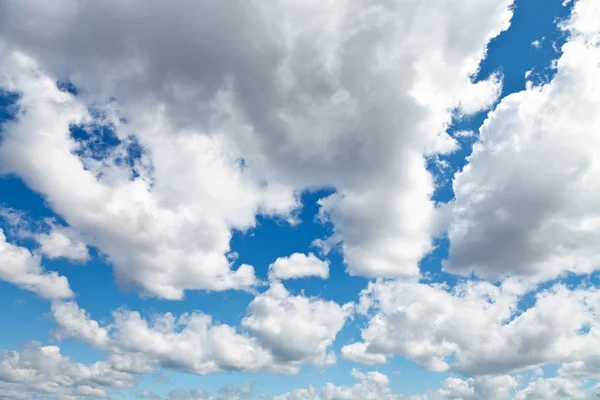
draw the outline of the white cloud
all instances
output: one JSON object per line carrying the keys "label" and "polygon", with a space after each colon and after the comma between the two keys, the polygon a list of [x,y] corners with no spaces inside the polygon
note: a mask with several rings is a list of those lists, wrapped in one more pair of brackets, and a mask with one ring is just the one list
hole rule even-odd
{"label": "white cloud", "polygon": [[371,400],[399,400],[404,398],[404,396],[393,394],[389,386],[389,380],[387,376],[376,371],[372,371],[364,373],[356,369],[352,369],[351,374],[358,382],[351,386],[337,386],[330,382],[325,385],[319,392],[312,386],[306,389],[297,389],[287,393],[273,397],[272,400]]}
{"label": "white cloud", "polygon": [[376,371],[363,373],[356,369],[352,369],[351,374],[359,382],[354,385],[349,387],[345,386],[336,386],[329,382],[322,390],[323,399],[332,400],[395,400],[400,398],[399,396],[392,394],[392,391],[389,387],[389,380],[387,376]]}
{"label": "white cloud", "polygon": [[[45,194],[51,206],[74,228],[86,234],[84,238],[107,254],[114,263],[117,277],[122,284],[136,285],[146,294],[172,298],[181,298],[185,289],[204,289],[221,290],[233,288],[246,288],[256,283],[253,268],[245,264],[233,272],[225,255],[229,251],[230,227],[246,228],[253,225],[255,212],[264,206],[267,213],[280,206],[283,198],[282,213],[295,204],[291,192],[270,187],[259,188],[227,161],[222,141],[204,136],[182,135],[155,138],[158,149],[153,152],[154,183],[140,170],[141,176],[129,180],[129,173],[111,164],[98,177],[73,151],[77,146],[68,133],[71,124],[90,122],[90,117],[80,102],[69,94],[59,91],[51,79],[39,72],[34,61],[20,54],[10,54],[5,58],[4,69],[9,71],[9,87],[21,92],[20,105],[23,109],[18,122],[8,122],[5,126],[6,134],[0,148],[5,172],[16,170],[32,188]],[[163,169],[163,161],[165,170],[180,171],[177,179],[159,180],[157,176]],[[155,129],[159,132],[170,129],[156,120]],[[219,193],[225,198],[217,200],[213,197]],[[270,195],[276,189],[279,196]]]}
{"label": "white cloud", "polygon": [[537,87],[529,86],[527,90],[507,96],[489,116],[480,131],[480,142],[475,145],[469,164],[454,179],[455,200],[450,207],[453,218],[449,232],[450,258],[444,268],[449,272],[468,275],[472,270],[482,278],[495,279],[510,275],[522,275],[542,280],[551,279],[566,272],[589,273],[600,266],[600,214],[596,205],[600,201],[599,192],[595,189],[600,183],[600,140],[596,132],[600,122],[600,116],[596,111],[600,106],[600,70],[597,66],[600,62],[600,2],[581,0],[575,3],[572,17],[562,25],[570,36],[557,63],[556,75],[548,85]]}
{"label": "white cloud", "polygon": [[584,382],[577,380],[573,380],[559,377],[553,378],[542,378],[531,381],[527,387],[517,392],[514,398],[516,400],[544,400],[567,399],[591,399],[590,393],[586,393],[584,389]]}
{"label": "white cloud", "polygon": [[3,230],[0,228],[0,279],[4,280],[27,290],[34,292],[39,296],[46,299],[66,299],[72,297],[73,293],[66,278],[54,272],[45,271],[40,264],[40,259],[34,255],[27,249],[7,242]]}
{"label": "white cloud", "polygon": [[293,296],[279,283],[272,283],[271,287],[264,293],[256,297],[248,307],[249,315],[242,320],[242,326],[250,330],[262,345],[270,349],[280,362],[294,362],[298,360],[308,360],[317,365],[327,365],[335,362],[335,354],[328,350],[337,334],[353,311],[353,304],[349,303],[341,306],[332,301],[327,301],[317,298],[309,298],[302,296]]}
{"label": "white cloud", "polygon": [[283,394],[279,395],[273,397],[272,400],[320,400],[320,398],[317,391],[314,387],[310,386],[309,388],[304,389],[296,389],[288,393]]}
{"label": "white cloud", "polygon": [[499,287],[483,282],[467,281],[450,290],[438,284],[395,282],[372,283],[361,295],[361,302],[358,309],[371,315],[368,325],[362,331],[363,341],[342,348],[342,355],[352,361],[372,363],[382,361],[382,355],[389,357],[398,354],[413,360],[424,368],[435,371],[458,370],[469,375],[502,374],[550,363],[570,362],[597,354],[591,349],[600,348],[599,321],[596,314],[600,292],[592,288],[579,288],[571,290],[559,284],[537,294],[535,304],[521,313],[516,307],[523,297],[510,284]]}
{"label": "white cloud", "polygon": [[593,355],[579,360],[562,364],[558,371],[559,375],[572,378],[583,379],[600,379],[600,356],[596,355]]}
{"label": "white cloud", "polygon": [[352,386],[336,385],[329,382],[319,391],[312,387],[305,389],[297,389],[285,394],[272,397],[272,400],[408,400],[506,400],[512,392],[519,384],[516,378],[507,375],[497,376],[485,376],[463,380],[459,378],[449,378],[444,381],[440,389],[417,395],[410,396],[400,393],[394,393],[389,386],[389,378],[380,372],[372,371],[365,373],[353,368],[351,374],[358,382]]}
{"label": "white cloud", "polygon": [[431,400],[507,400],[513,390],[520,384],[514,377],[506,375],[500,375],[498,376],[486,376],[471,378],[465,380],[458,378],[449,378],[444,381],[443,387],[434,392],[430,395]]}
{"label": "white cloud", "polygon": [[[322,217],[334,223],[333,242],[339,242],[350,274],[374,277],[417,276],[419,260],[430,250],[436,209],[430,198],[436,188],[423,157],[451,151],[458,145],[446,132],[454,111],[467,115],[493,105],[501,85],[497,75],[476,83],[472,82],[489,40],[509,26],[512,0],[455,0],[448,2],[402,1],[377,5],[349,0],[288,2],[237,1],[234,6],[209,2],[181,1],[167,9],[161,1],[83,3],[65,0],[51,6],[37,2],[6,1],[0,10],[0,35],[10,62],[2,67],[9,89],[21,92],[19,121],[8,125],[1,150],[5,172],[14,172],[47,198],[50,206],[74,228],[89,236],[91,244],[109,255],[120,283],[137,286],[144,294],[181,299],[184,290],[246,288],[257,282],[249,266],[233,272],[226,257],[232,230],[253,228],[257,212],[292,219],[298,191],[329,186],[338,192],[321,201]],[[79,147],[68,135],[69,123],[92,122],[83,104],[105,111],[122,141],[132,133],[146,152],[134,167],[136,174],[114,162],[125,149],[119,148],[99,160],[71,153]],[[54,80],[68,76],[81,90],[77,100],[53,88]],[[24,29],[25,21],[43,21],[36,30]],[[117,99],[103,108],[108,97]],[[14,62],[14,54],[26,54]],[[38,156],[52,148],[47,157]]]}
{"label": "white cloud", "polygon": [[135,382],[134,377],[127,373],[116,370],[108,363],[104,361],[97,362],[88,366],[71,361],[69,357],[62,355],[59,348],[55,346],[26,348],[22,353],[0,350],[0,398],[15,399],[37,398],[42,395],[49,396],[57,396],[62,399],[80,399],[103,398],[108,397],[108,389],[126,389],[134,386]]}
{"label": "white cloud", "polygon": [[295,253],[290,256],[277,258],[277,260],[269,266],[269,280],[281,280],[292,279],[315,276],[326,280],[329,276],[329,262],[321,260],[312,253],[307,254]]}
{"label": "white cloud", "polygon": [[52,307],[53,315],[58,327],[55,332],[56,338],[72,337],[111,352],[110,361],[122,370],[138,373],[150,372],[162,367],[203,375],[223,370],[229,370],[255,372],[265,370],[277,373],[297,373],[302,365],[309,364],[323,367],[335,362],[335,356],[330,347],[352,311],[352,304],[341,306],[333,302],[292,295],[279,283],[274,283],[270,289],[256,297],[248,307],[247,315],[240,324],[252,334],[241,333],[234,327],[214,322],[210,316],[196,312],[176,317],[169,313],[157,315],[145,320],[137,311],[118,310],[113,313],[114,320],[111,324],[102,326],[74,302],[55,302]]}
{"label": "white cloud", "polygon": [[90,257],[87,247],[84,243],[73,236],[69,229],[58,227],[53,227],[49,233],[36,235],[35,237],[40,245],[39,252],[50,259],[65,258],[74,261],[87,261]]}

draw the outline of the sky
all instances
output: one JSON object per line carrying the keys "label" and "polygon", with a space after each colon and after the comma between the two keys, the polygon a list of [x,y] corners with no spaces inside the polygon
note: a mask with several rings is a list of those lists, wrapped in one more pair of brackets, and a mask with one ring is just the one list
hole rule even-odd
{"label": "sky", "polygon": [[0,400],[162,399],[167,400],[527,400],[600,398],[600,213],[600,112],[600,3],[596,0],[273,0],[174,0],[80,1],[0,0]]}

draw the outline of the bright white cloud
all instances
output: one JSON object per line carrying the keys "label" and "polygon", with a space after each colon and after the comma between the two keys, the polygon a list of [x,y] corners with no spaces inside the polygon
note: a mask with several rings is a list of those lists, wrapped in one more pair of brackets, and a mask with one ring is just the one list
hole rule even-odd
{"label": "bright white cloud", "polygon": [[559,377],[554,378],[542,378],[531,381],[527,387],[517,392],[514,398],[516,400],[538,400],[573,399],[592,399],[591,393],[584,389],[584,381],[574,380]]}
{"label": "bright white cloud", "polygon": [[242,320],[242,326],[250,330],[264,346],[272,350],[277,359],[283,362],[288,362],[296,360],[309,360],[318,365],[327,365],[335,362],[335,354],[329,351],[330,346],[337,335],[353,312],[353,304],[349,303],[341,306],[332,301],[327,301],[317,298],[308,298],[304,296],[293,296],[279,283],[273,283],[267,291],[254,299],[248,307],[248,316]]}
{"label": "bright white cloud", "polygon": [[600,321],[596,315],[600,297],[600,292],[593,288],[580,288],[573,290],[559,284],[537,294],[535,304],[523,312],[518,311],[517,306],[522,297],[509,285],[497,287],[488,283],[467,281],[450,290],[438,284],[391,282],[372,283],[361,295],[359,310],[374,310],[368,325],[362,332],[363,342],[349,345],[342,350],[342,355],[352,361],[372,363],[382,361],[380,357],[398,354],[413,360],[426,369],[437,371],[443,371],[453,368],[471,375],[495,374],[530,368],[547,363],[558,363],[581,359],[596,353],[591,349],[600,348]]}
{"label": "bright white cloud", "polygon": [[597,206],[600,196],[596,188],[600,183],[600,139],[597,134],[600,116],[596,111],[600,106],[600,47],[600,2],[582,0],[575,3],[572,17],[561,25],[570,36],[557,63],[556,75],[550,83],[507,96],[489,116],[480,131],[480,142],[475,145],[469,164],[456,176],[453,184],[456,200],[451,203],[452,222],[449,232],[450,258],[444,269],[452,273],[468,274],[473,271],[482,278],[496,279],[511,275],[522,275],[542,280],[551,279],[565,272],[588,273],[600,267],[600,214]]}
{"label": "bright white cloud", "polygon": [[315,388],[311,387],[304,389],[297,389],[291,392],[272,397],[272,400],[371,400],[399,400],[404,398],[404,396],[393,394],[389,386],[389,380],[387,376],[375,371],[364,373],[356,369],[352,369],[351,374],[358,382],[351,386],[337,386],[330,382],[325,385],[319,392]]}
{"label": "bright white cloud", "polygon": [[505,400],[509,398],[511,393],[520,384],[514,377],[506,375],[499,375],[497,376],[486,376],[471,378],[465,380],[458,378],[449,378],[444,381],[443,387],[432,393],[429,398],[433,400]]}
{"label": "bright white cloud", "polygon": [[[189,179],[195,179],[195,184],[185,181],[183,172],[176,175],[184,180],[171,179],[152,182],[143,174],[132,180],[126,172],[113,165],[96,172],[72,152],[78,146],[70,136],[69,127],[73,124],[90,122],[90,116],[76,98],[57,89],[55,83],[47,76],[36,72],[38,68],[34,61],[20,54],[8,54],[3,65],[9,72],[7,85],[21,93],[20,105],[23,109],[18,122],[10,122],[5,125],[6,134],[0,148],[5,172],[16,170],[32,188],[46,194],[50,203],[72,227],[86,233],[85,238],[107,254],[114,263],[117,277],[122,284],[137,285],[144,293],[170,298],[181,298],[185,289],[204,289],[221,290],[233,288],[246,288],[256,283],[253,268],[245,264],[233,272],[225,254],[229,251],[230,227],[249,228],[254,222],[254,215],[263,204],[270,210],[277,207],[271,200],[278,202],[287,193],[286,207],[295,204],[291,193],[279,190],[277,199],[269,194],[275,188],[254,186],[243,173],[227,163],[221,141],[203,136],[185,135],[156,138],[158,147],[173,156],[165,156],[166,170],[189,171]],[[154,175],[162,171],[159,150],[153,152]],[[195,190],[184,195],[180,184]],[[214,196],[221,192],[227,199],[215,201]],[[166,128],[156,121],[155,129],[161,132]],[[203,195],[207,202],[200,201]]]}
{"label": "bright white cloud", "polygon": [[399,393],[394,393],[389,386],[389,378],[380,372],[372,371],[365,373],[353,368],[351,374],[358,382],[352,386],[336,385],[329,382],[319,391],[312,387],[305,389],[297,389],[285,394],[274,396],[271,400],[507,400],[512,392],[519,384],[516,378],[507,375],[499,376],[484,376],[465,380],[458,378],[449,378],[444,381],[440,389],[417,395],[409,396]]}
{"label": "bright white cloud", "polygon": [[74,296],[67,279],[55,272],[49,272],[44,270],[41,265],[39,257],[35,256],[28,249],[7,242],[3,230],[0,228],[0,279],[4,280],[27,290],[34,292],[39,296],[46,299],[66,299]]}
{"label": "bright white cloud", "polygon": [[329,278],[329,262],[321,260],[312,253],[307,254],[295,253],[290,256],[277,258],[277,260],[269,266],[269,280],[281,280],[292,279],[315,276],[324,279]]}
{"label": "bright white cloud", "polygon": [[26,348],[22,353],[0,350],[0,399],[28,399],[46,396],[53,398],[81,400],[96,398],[107,398],[109,389],[124,389],[134,387],[134,376],[116,369],[110,363],[103,361],[97,362],[88,366],[71,361],[69,357],[62,355],[59,348],[55,346]]}
{"label": "bright white cloud", "polygon": [[197,312],[176,317],[169,313],[156,315],[147,321],[137,312],[119,309],[113,313],[114,321],[110,325],[102,326],[74,302],[55,302],[52,307],[53,315],[58,327],[55,333],[56,338],[72,337],[111,352],[110,361],[122,370],[133,372],[150,372],[159,367],[170,368],[203,375],[223,370],[236,370],[254,372],[265,370],[277,373],[297,373],[302,365],[309,364],[324,367],[336,361],[330,347],[352,311],[352,304],[341,306],[333,302],[292,295],[279,283],[275,283],[270,289],[256,297],[249,305],[247,315],[242,321],[242,326],[252,334],[241,333],[234,327],[214,322],[210,316]]}
{"label": "bright white cloud", "polygon": [[65,258],[74,261],[87,261],[90,257],[87,247],[83,242],[72,236],[71,232],[67,229],[58,227],[54,227],[49,233],[36,235],[35,237],[40,245],[39,252],[50,259]]}

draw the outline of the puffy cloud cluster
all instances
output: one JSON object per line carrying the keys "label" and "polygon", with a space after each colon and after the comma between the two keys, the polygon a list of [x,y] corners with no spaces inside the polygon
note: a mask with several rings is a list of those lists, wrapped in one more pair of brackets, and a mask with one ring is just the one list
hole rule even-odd
{"label": "puffy cloud cluster", "polygon": [[336,336],[352,313],[352,303],[340,306],[334,302],[292,295],[280,284],[274,284],[270,289],[256,297],[250,304],[241,325],[248,332],[241,332],[234,327],[214,322],[211,316],[197,312],[176,317],[169,313],[154,316],[148,320],[135,311],[118,310],[113,313],[114,320],[110,325],[102,326],[74,302],[54,302],[52,308],[53,316],[58,326],[54,334],[59,338],[73,337],[97,347],[111,352],[110,361],[124,370],[135,372],[150,372],[158,368],[169,368],[202,375],[224,370],[255,372],[265,370],[277,373],[297,373],[301,366],[308,363],[322,367],[335,362],[335,355],[330,349]]}
{"label": "puffy cloud cluster", "polygon": [[596,133],[600,124],[600,116],[596,111],[600,106],[600,50],[598,46],[600,31],[600,5],[594,1],[579,1],[574,4],[571,18],[560,25],[570,35],[556,64],[556,74],[550,83],[540,86],[529,84],[526,90],[505,97],[480,128],[480,141],[475,145],[467,167],[455,176],[453,184],[456,199],[450,204],[452,219],[449,231],[450,258],[445,267],[447,271],[468,275],[472,270],[482,278],[499,279],[511,275],[521,275],[541,280],[552,279],[567,272],[583,274],[597,270],[600,265],[600,214],[596,205],[600,200],[597,188],[600,183],[600,139]]}
{"label": "puffy cloud cluster", "polygon": [[[321,241],[326,249],[339,244],[350,273],[368,276],[417,276],[419,260],[430,250],[434,226],[433,179],[426,168],[426,156],[455,150],[456,142],[445,132],[455,111],[466,115],[491,106],[499,94],[499,76],[472,82],[489,40],[509,26],[512,0],[457,0],[433,3],[414,0],[399,3],[343,0],[290,2],[237,1],[235,7],[212,1],[179,0],[167,8],[161,1],[110,1],[99,4],[66,0],[50,5],[38,1],[6,1],[0,5],[1,87],[19,94],[17,119],[6,123],[0,153],[2,172],[14,173],[46,198],[49,204],[71,227],[85,234],[85,244],[99,248],[113,262],[119,283],[136,287],[144,294],[178,300],[189,289],[247,289],[258,282],[250,265],[234,269],[227,257],[232,231],[253,228],[257,214],[294,219],[298,192],[317,187],[333,187],[336,193],[321,200],[321,219],[333,222],[334,235]],[[67,78],[76,85],[78,96],[57,89],[55,81]],[[110,148],[98,142],[107,128],[118,144]],[[87,132],[88,140],[72,133],[74,126]]]}
{"label": "puffy cloud cluster", "polygon": [[82,400],[94,398],[107,398],[109,389],[126,389],[134,386],[135,380],[133,375],[119,370],[106,361],[101,361],[88,366],[74,362],[68,357],[61,354],[59,348],[55,346],[31,347],[20,353],[12,351],[0,350],[0,399],[29,399],[42,397],[75,400]]}
{"label": "puffy cloud cluster", "polygon": [[73,293],[66,278],[54,272],[49,272],[44,270],[40,263],[40,258],[30,252],[27,248],[12,244],[6,241],[6,237],[3,230],[0,228],[0,279],[16,285],[22,288],[33,292],[43,298],[50,299],[66,299],[72,297]]}
{"label": "puffy cloud cluster", "polygon": [[374,371],[364,373],[354,368],[350,373],[358,382],[351,386],[337,386],[330,382],[325,385],[320,391],[312,387],[301,389],[297,389],[285,394],[274,396],[271,400],[412,400],[506,400],[519,385],[518,379],[507,375],[497,376],[485,376],[467,379],[449,378],[444,381],[439,389],[422,394],[409,396],[399,393],[394,393],[389,386],[389,378],[384,374]]}
{"label": "puffy cloud cluster", "polygon": [[358,382],[351,386],[337,386],[330,382],[321,389],[320,393],[312,386],[306,389],[297,389],[291,392],[273,397],[272,400],[358,400],[398,400],[404,397],[393,394],[389,386],[389,380],[387,376],[375,371],[364,373],[356,369],[352,369],[351,374]]}
{"label": "puffy cloud cluster", "polygon": [[[296,203],[291,193],[268,186],[252,186],[251,178],[235,167],[235,163],[227,164],[222,141],[201,135],[161,136],[167,129],[158,120],[154,126],[158,148],[152,152],[153,174],[152,180],[139,166],[139,175],[132,179],[128,171],[108,162],[106,166],[87,165],[75,152],[77,145],[70,132],[73,124],[93,124],[90,114],[81,102],[70,94],[59,90],[54,80],[41,72],[35,61],[19,52],[5,55],[2,70],[8,71],[4,81],[9,88],[19,92],[21,111],[16,121],[7,122],[0,152],[4,171],[18,173],[30,187],[45,194],[49,203],[73,228],[85,233],[85,239],[106,253],[115,264],[117,277],[122,284],[136,284],[144,293],[170,298],[181,298],[185,289],[204,289],[221,290],[233,288],[246,288],[256,283],[252,267],[244,265],[233,271],[225,254],[229,251],[230,229],[235,226],[241,229],[251,226],[258,208],[286,210]],[[163,162],[166,169],[178,174],[160,181],[157,176],[162,170]],[[219,192],[224,198],[214,199]]]}
{"label": "puffy cloud cluster", "polygon": [[[460,372],[464,378],[449,377],[442,386],[412,399],[519,400],[591,397],[588,379],[597,379],[600,354],[600,292],[594,287],[555,284],[534,295],[536,284],[568,273],[587,274],[600,268],[600,225],[600,140],[596,134],[600,121],[600,2],[575,0],[571,17],[560,26],[570,35],[556,64],[556,75],[549,83],[506,96],[484,122],[467,166],[453,177],[454,199],[439,211],[432,199],[436,182],[426,167],[428,157],[456,151],[458,143],[446,133],[454,115],[465,116],[492,107],[501,91],[500,74],[473,82],[489,41],[510,25],[512,0],[386,1],[359,0],[293,1],[234,0],[234,4],[216,1],[107,0],[102,2],[7,0],[0,3],[0,88],[17,94],[15,118],[2,122],[0,173],[17,175],[67,224],[31,234],[40,246],[34,251],[9,243],[0,229],[0,278],[51,300],[57,338],[75,337],[109,353],[107,360],[86,366],[72,362],[52,346],[0,354],[0,398],[61,397],[68,399],[107,397],[109,389],[131,388],[135,375],[167,368],[201,375],[222,371],[297,373],[302,365],[327,366],[336,361],[332,343],[356,307],[290,293],[280,281],[304,277],[329,277],[329,263],[310,253],[281,257],[268,267],[269,289],[253,298],[238,328],[224,324],[201,312],[144,317],[137,311],[116,310],[110,324],[100,324],[73,302],[64,301],[74,296],[65,277],[43,270],[40,257],[87,261],[93,246],[112,263],[118,283],[148,296],[180,300],[187,290],[251,290],[262,283],[251,265],[235,265],[229,244],[234,233],[255,228],[258,215],[296,222],[300,192],[317,188],[332,188],[332,194],[319,200],[319,221],[331,223],[331,235],[314,240],[324,255],[334,248],[341,250],[349,273],[378,279],[361,293],[357,311],[368,319],[359,341],[342,347],[344,359],[378,365],[399,354],[428,370]],[[392,392],[387,375],[352,370],[356,384],[298,389],[273,400],[354,400],[411,398]],[[432,237],[445,229],[451,245],[445,271],[485,279],[462,281],[454,287],[420,281],[419,261],[432,250]],[[215,397],[202,390],[173,390],[168,400],[217,400],[249,398],[250,388],[227,388]],[[550,363],[561,364],[557,377],[537,378],[523,384],[512,373]],[[65,81],[74,83],[77,94],[65,89]],[[155,393],[142,391],[140,398],[156,398]],[[530,307],[523,307],[530,295],[535,300]]]}
{"label": "puffy cloud cluster", "polygon": [[53,226],[51,230],[47,233],[36,234],[35,238],[40,246],[38,252],[50,259],[63,258],[77,262],[84,262],[90,259],[90,255],[87,247],[83,241],[79,240],[74,232],[70,229],[58,226]]}
{"label": "puffy cloud cluster", "polygon": [[281,257],[269,266],[269,271],[268,275],[270,280],[281,280],[292,279],[315,276],[326,280],[329,276],[329,262],[321,260],[312,253],[307,254],[295,253],[288,257]]}
{"label": "puffy cloud cluster", "polygon": [[458,370],[469,375],[500,374],[533,367],[547,363],[559,363],[580,360],[596,354],[594,349],[600,348],[600,321],[597,315],[600,304],[600,292],[593,288],[582,287],[571,290],[560,283],[535,295],[535,304],[524,310],[519,309],[519,303],[523,298],[523,287],[508,284],[498,287],[486,282],[467,281],[450,290],[439,284],[428,284],[392,281],[372,283],[362,294],[358,309],[371,317],[362,334],[362,341],[344,347],[341,355],[350,360],[371,364],[381,362],[394,355],[401,355],[413,360],[424,368],[435,371]]}

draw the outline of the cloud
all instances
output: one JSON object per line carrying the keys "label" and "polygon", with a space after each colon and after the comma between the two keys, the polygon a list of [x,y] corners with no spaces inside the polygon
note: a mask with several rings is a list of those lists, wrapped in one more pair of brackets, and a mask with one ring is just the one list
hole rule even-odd
{"label": "cloud", "polygon": [[269,266],[269,280],[281,280],[292,279],[315,276],[326,280],[329,276],[329,262],[320,260],[312,252],[307,255],[299,253],[295,253],[290,256],[277,258],[276,261]]}
{"label": "cloud", "polygon": [[37,398],[42,395],[81,400],[85,399],[107,397],[109,389],[126,389],[134,386],[135,382],[134,377],[127,373],[116,370],[107,362],[103,361],[97,362],[88,366],[71,361],[69,357],[62,355],[59,348],[55,346],[26,348],[22,353],[4,350],[0,351],[0,399],[14,399]]}
{"label": "cloud", "polygon": [[[292,193],[279,190],[277,199],[270,195],[275,188],[254,186],[233,164],[228,164],[219,140],[213,140],[205,136],[187,135],[155,138],[162,143],[157,144],[165,153],[165,169],[189,171],[187,177],[195,183],[185,181],[185,173],[177,174],[182,180],[170,179],[151,182],[149,177],[140,175],[132,179],[124,169],[107,161],[107,167],[96,172],[72,151],[78,146],[69,131],[74,124],[92,123],[88,112],[78,99],[67,93],[60,91],[49,77],[39,73],[37,63],[23,55],[14,53],[6,57],[4,66],[10,73],[10,86],[21,93],[19,120],[5,123],[5,133],[0,151],[5,172],[17,171],[32,188],[45,194],[50,204],[73,228],[85,234],[82,238],[106,253],[114,264],[118,281],[123,285],[135,285],[146,294],[176,299],[182,297],[184,289],[205,289],[218,290],[247,288],[256,284],[253,268],[244,264],[234,271],[225,255],[229,251],[230,227],[247,228],[254,224],[254,215],[263,204],[270,209],[280,206],[270,203],[288,196],[281,212],[296,204]],[[158,150],[153,152],[154,174],[161,172],[162,160]],[[214,200],[214,196],[221,192],[227,199]],[[194,171],[204,171],[204,175]]]}
{"label": "cloud", "polygon": [[36,235],[36,239],[40,245],[39,252],[50,259],[65,258],[74,261],[86,261],[90,259],[90,256],[86,244],[71,236],[69,230],[61,227],[54,227],[49,233]]}
{"label": "cloud", "polygon": [[[291,2],[236,1],[234,13],[229,5],[181,0],[167,10],[161,1],[111,1],[95,4],[64,0],[49,7],[38,2],[7,1],[1,5],[0,34],[8,62],[1,67],[7,89],[20,93],[18,120],[7,124],[1,151],[5,172],[13,172],[48,200],[48,204],[72,226],[90,238],[88,243],[110,256],[119,282],[139,289],[143,294],[178,300],[185,290],[247,289],[258,282],[249,266],[232,269],[226,257],[232,231],[254,228],[256,214],[293,220],[300,191],[327,186],[337,192],[320,201],[322,220],[333,223],[333,235],[322,240],[338,243],[351,274],[372,277],[418,276],[418,261],[432,249],[431,237],[435,230],[434,180],[426,167],[426,156],[454,151],[458,144],[446,132],[454,113],[470,114],[492,106],[500,93],[501,79],[495,74],[477,82],[473,81],[489,41],[510,25],[512,0],[457,0],[435,4],[416,0],[378,5],[347,0]],[[74,140],[68,132],[73,125],[84,126],[90,134],[108,127],[121,143],[113,150],[89,151],[95,140]],[[54,82],[68,78],[78,90],[77,98],[56,89]],[[143,151],[133,163],[127,156],[132,139]],[[26,29],[26,21],[44,21],[37,30]],[[53,149],[41,162],[38,154]]]}
{"label": "cloud", "polygon": [[389,386],[389,380],[387,376],[375,371],[364,373],[356,369],[352,369],[351,374],[358,382],[351,386],[337,386],[330,382],[325,385],[321,390],[319,395],[318,391],[311,386],[307,389],[297,389],[291,392],[273,397],[272,400],[318,400],[322,399],[329,400],[401,400],[403,396],[393,394]]}
{"label": "cloud", "polygon": [[341,354],[349,360],[371,364],[397,354],[411,359],[424,368],[435,371],[457,370],[469,375],[504,374],[549,363],[569,362],[591,356],[590,349],[598,348],[598,327],[600,322],[596,315],[600,292],[593,288],[577,288],[572,290],[559,283],[535,295],[535,304],[522,311],[518,306],[528,291],[516,293],[509,284],[497,287],[489,283],[468,281],[451,290],[439,284],[408,283],[396,281],[371,283],[361,294],[361,303],[356,307],[370,316],[369,324],[361,331],[363,341],[344,347]]}
{"label": "cloud", "polygon": [[66,278],[55,272],[49,272],[44,270],[40,263],[39,257],[35,256],[27,249],[7,242],[3,230],[0,228],[0,279],[4,280],[32,292],[45,299],[67,299],[73,296],[73,293]]}
{"label": "cloud", "polygon": [[159,368],[167,368],[203,375],[225,370],[256,372],[265,370],[277,373],[297,373],[302,365],[310,364],[322,367],[335,363],[335,355],[330,349],[336,336],[352,313],[352,303],[342,306],[330,301],[291,295],[280,283],[274,283],[270,289],[256,297],[248,306],[247,315],[240,324],[248,333],[240,332],[234,327],[214,322],[211,316],[199,312],[187,313],[177,317],[170,313],[154,315],[151,319],[145,319],[138,312],[121,309],[113,312],[114,321],[110,325],[102,326],[74,302],[54,302],[51,309],[57,326],[55,336],[60,339],[72,337],[112,353],[108,359],[122,370],[137,373],[155,372]]}
{"label": "cloud", "polygon": [[297,389],[285,394],[274,396],[271,400],[458,400],[506,400],[513,389],[520,385],[517,380],[510,376],[488,376],[464,379],[450,377],[444,381],[441,388],[430,392],[417,395],[409,396],[399,393],[394,393],[389,386],[389,378],[380,372],[374,371],[364,373],[354,368],[350,373],[358,382],[351,386],[337,386],[330,382],[319,391],[312,387],[305,389]]}
{"label": "cloud", "polygon": [[138,399],[162,399],[162,397],[156,393],[156,392],[144,389],[145,390],[141,390],[137,396]]}
{"label": "cloud", "polygon": [[505,97],[480,128],[480,141],[475,145],[467,166],[455,176],[453,187],[457,198],[450,205],[452,220],[449,231],[450,257],[444,268],[448,272],[468,275],[473,271],[482,278],[499,279],[511,275],[519,275],[538,280],[552,279],[566,273],[587,274],[597,269],[600,264],[599,244],[600,218],[596,205],[600,199],[595,187],[600,183],[600,168],[598,164],[600,144],[596,133],[600,118],[596,111],[600,106],[600,99],[596,95],[600,90],[600,52],[598,48],[600,24],[594,17],[600,15],[600,6],[596,1],[581,1],[575,3],[572,16],[560,26],[570,35],[557,64],[556,74],[550,83],[540,86],[529,85],[526,90]]}
{"label": "cloud", "polygon": [[584,389],[584,382],[577,380],[572,380],[560,377],[554,378],[542,378],[529,382],[527,387],[517,392],[514,398],[516,400],[536,400],[571,399],[591,399],[591,393]]}
{"label": "cloud", "polygon": [[214,397],[204,390],[191,390],[179,389],[171,391],[165,400],[239,400],[250,399],[253,393],[253,387],[249,384],[245,384],[237,388],[231,386],[227,386],[220,389],[218,396]]}
{"label": "cloud", "polygon": [[335,362],[335,355],[328,350],[336,336],[353,312],[353,304],[349,303],[341,306],[332,301],[327,301],[317,298],[309,298],[302,296],[293,296],[279,283],[272,283],[271,287],[264,293],[256,297],[248,307],[248,316],[241,321],[242,326],[250,330],[262,345],[270,349],[277,358],[283,362],[298,360],[311,360],[314,364],[326,366]]}
{"label": "cloud", "polygon": [[444,381],[443,387],[433,392],[430,396],[431,400],[451,400],[455,399],[468,400],[506,400],[514,389],[519,386],[519,382],[514,377],[506,375],[501,375],[497,376],[486,376],[471,378],[465,380],[458,378],[449,378]]}

